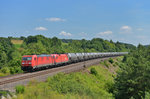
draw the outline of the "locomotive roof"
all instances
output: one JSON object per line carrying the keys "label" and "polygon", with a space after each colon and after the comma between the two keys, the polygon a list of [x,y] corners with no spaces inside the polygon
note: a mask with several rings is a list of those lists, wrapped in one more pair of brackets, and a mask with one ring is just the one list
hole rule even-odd
{"label": "locomotive roof", "polygon": [[37,57],[47,57],[52,55],[47,55],[43,54],[41,55],[37,55]]}

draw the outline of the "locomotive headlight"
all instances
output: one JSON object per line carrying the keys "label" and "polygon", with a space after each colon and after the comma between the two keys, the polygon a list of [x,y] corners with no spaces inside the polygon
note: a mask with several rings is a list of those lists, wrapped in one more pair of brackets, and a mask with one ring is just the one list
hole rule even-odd
{"label": "locomotive headlight", "polygon": [[31,64],[31,62],[28,63]]}
{"label": "locomotive headlight", "polygon": [[24,62],[21,64],[26,64]]}

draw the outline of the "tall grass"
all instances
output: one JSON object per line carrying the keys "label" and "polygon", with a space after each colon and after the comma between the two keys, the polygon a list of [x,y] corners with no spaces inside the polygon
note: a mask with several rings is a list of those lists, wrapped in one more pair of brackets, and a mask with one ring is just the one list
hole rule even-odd
{"label": "tall grass", "polygon": [[23,42],[23,40],[11,40],[11,43],[16,44],[22,44]]}
{"label": "tall grass", "polygon": [[23,45],[23,40],[11,40],[11,43],[15,45],[14,46],[17,48],[20,48],[21,46],[22,43]]}
{"label": "tall grass", "polygon": [[87,73],[89,72],[84,73],[80,72],[75,73],[67,74],[60,73],[52,77],[47,78],[47,82],[39,83],[35,81],[31,81],[25,88],[24,93],[21,94],[20,92],[18,95],[18,99],[107,99],[112,98],[112,94],[108,92],[110,88],[113,83],[113,78],[111,73],[107,70],[104,68],[100,66],[93,66],[95,67],[91,67],[88,69],[89,71],[93,68],[95,68],[94,72],[95,71],[97,71],[97,74],[95,75]]}

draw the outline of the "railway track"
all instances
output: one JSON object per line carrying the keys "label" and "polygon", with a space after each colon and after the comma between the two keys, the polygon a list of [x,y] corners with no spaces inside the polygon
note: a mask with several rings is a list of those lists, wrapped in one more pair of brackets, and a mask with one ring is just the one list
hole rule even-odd
{"label": "railway track", "polygon": [[[14,82],[25,79],[33,78],[34,77],[47,74],[51,72],[54,72],[58,70],[62,70],[66,68],[69,68],[67,67],[69,66],[64,66],[62,67],[54,68],[50,70],[40,71],[42,72],[38,71],[40,72],[31,73],[26,75],[24,73],[24,76],[19,77],[15,77],[19,75],[13,75],[13,77],[9,76],[7,76],[11,79],[8,79],[6,76],[6,79],[2,81],[1,79],[0,81],[0,85],[1,85]],[[76,64],[71,64],[71,66],[68,67],[72,67],[74,67],[72,66],[77,65],[80,63]],[[10,78],[10,77],[11,77],[12,78]]]}
{"label": "railway track", "polygon": [[17,85],[25,85],[31,80],[36,79],[38,81],[45,81],[49,75],[50,76],[51,76],[56,74],[60,72],[68,73],[78,71],[85,68],[85,66],[88,67],[92,65],[97,64],[101,61],[110,58],[108,57],[106,58],[101,58],[85,61],[76,63],[63,66],[55,68],[43,70],[42,71],[27,73],[21,74],[9,76],[4,77],[0,78],[0,90],[5,90],[14,91],[14,87]]}

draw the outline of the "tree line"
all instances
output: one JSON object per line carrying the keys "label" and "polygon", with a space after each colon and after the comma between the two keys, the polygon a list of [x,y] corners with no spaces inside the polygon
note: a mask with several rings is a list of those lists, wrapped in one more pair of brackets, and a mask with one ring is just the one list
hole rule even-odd
{"label": "tree line", "polygon": [[[3,38],[1,36],[0,41],[0,66],[1,72],[6,73],[14,74],[15,73],[22,72],[20,66],[21,68],[21,57],[24,55],[42,54],[61,53],[67,53],[92,52],[116,52],[129,51],[136,48],[134,45],[122,43],[120,42],[113,42],[111,39],[110,41],[101,39],[102,38],[94,38],[91,40],[87,40],[83,39],[81,40],[63,39],[58,39],[57,37],[49,38],[46,37],[42,35],[35,35],[37,36],[32,36],[16,38],[13,37]],[[11,39],[12,41],[13,39],[18,40],[23,40],[23,42],[21,45],[17,46],[16,45],[11,43]]]}
{"label": "tree line", "polygon": [[[31,54],[39,54],[43,53],[47,54],[54,53],[67,53],[88,52],[113,52],[130,51],[131,49],[135,49],[136,47],[130,44],[120,43],[122,42],[116,42],[116,43],[111,40],[110,41],[101,39],[102,38],[95,38],[91,40],[86,40],[84,39],[80,40],[64,39],[66,40],[62,39],[63,40],[56,38],[58,37],[48,38],[47,38],[41,35],[36,35],[38,36],[30,36],[24,39],[24,43],[22,47],[26,50]],[[31,50],[28,50],[29,49]]]}

